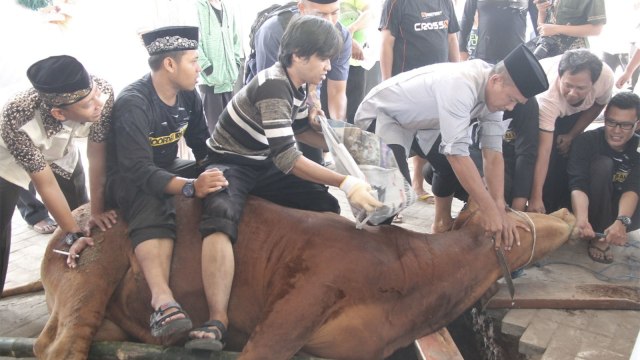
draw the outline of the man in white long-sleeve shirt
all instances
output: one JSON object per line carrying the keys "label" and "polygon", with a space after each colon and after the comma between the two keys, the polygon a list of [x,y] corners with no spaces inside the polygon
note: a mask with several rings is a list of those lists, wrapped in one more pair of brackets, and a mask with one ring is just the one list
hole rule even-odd
{"label": "man in white long-sleeve shirt", "polygon": [[[406,160],[412,149],[425,158],[440,134],[442,138],[438,151],[445,155],[465,190],[477,201],[483,210],[483,225],[486,231],[494,236],[497,247],[504,241],[505,248],[509,249],[514,240],[518,241],[515,225],[506,215],[503,189],[504,183],[504,167],[501,150],[503,132],[502,111],[508,109],[547,89],[548,85],[544,72],[531,52],[521,45],[495,66],[477,60],[461,63],[446,63],[427,66],[400,74],[385,81],[372,90],[365,98],[356,115],[355,124],[362,128],[368,128],[375,119],[375,132],[393,149],[402,172],[408,180],[408,168]],[[482,149],[488,190],[486,189],[478,171],[469,155],[469,146],[471,142],[471,121],[476,117],[481,131],[480,145]],[[436,212],[434,223],[451,223],[451,198],[440,198],[436,197]]]}

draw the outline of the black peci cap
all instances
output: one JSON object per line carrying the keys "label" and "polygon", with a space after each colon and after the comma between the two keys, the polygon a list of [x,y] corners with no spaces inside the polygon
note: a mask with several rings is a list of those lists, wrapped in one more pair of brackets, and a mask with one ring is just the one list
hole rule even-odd
{"label": "black peci cap", "polygon": [[150,56],[164,53],[174,51],[193,50],[198,48],[198,27],[190,26],[170,26],[156,29],[142,34],[142,38],[145,46]]}
{"label": "black peci cap", "polygon": [[58,106],[69,105],[81,100],[91,92],[93,86],[92,81],[90,76],[81,63],[73,57],[66,55],[59,55],[46,58],[38,61],[29,67],[27,71],[27,76],[33,86],[38,92],[42,100],[46,103],[53,106]]}
{"label": "black peci cap", "polygon": [[549,85],[545,72],[536,58],[530,50],[523,44],[521,44],[508,54],[504,60],[504,64],[515,85],[524,97],[529,98],[547,90]]}

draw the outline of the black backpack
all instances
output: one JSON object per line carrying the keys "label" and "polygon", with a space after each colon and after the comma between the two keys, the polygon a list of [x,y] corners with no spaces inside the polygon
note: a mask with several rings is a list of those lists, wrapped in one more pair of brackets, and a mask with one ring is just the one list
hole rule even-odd
{"label": "black backpack", "polygon": [[246,60],[245,65],[244,83],[247,84],[247,82],[257,74],[253,74],[251,69],[256,60],[255,43],[255,35],[260,27],[269,19],[274,16],[278,16],[278,20],[284,29],[285,29],[297,8],[298,1],[292,1],[282,5],[278,4],[274,4],[258,12],[249,32],[249,39],[250,53]]}

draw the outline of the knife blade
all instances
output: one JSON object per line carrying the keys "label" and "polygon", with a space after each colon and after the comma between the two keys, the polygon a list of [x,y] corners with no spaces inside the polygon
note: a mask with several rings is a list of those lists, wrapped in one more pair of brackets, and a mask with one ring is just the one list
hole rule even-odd
{"label": "knife blade", "polygon": [[514,299],[515,291],[512,276],[511,278],[511,273],[502,248],[501,247],[496,249],[496,253],[498,261],[503,273],[503,276],[507,284],[512,303]]}

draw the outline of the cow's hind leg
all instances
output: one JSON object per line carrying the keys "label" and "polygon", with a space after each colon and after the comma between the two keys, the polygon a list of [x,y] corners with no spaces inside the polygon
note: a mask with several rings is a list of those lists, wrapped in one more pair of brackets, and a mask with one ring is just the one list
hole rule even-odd
{"label": "cow's hind leg", "polygon": [[329,313],[340,300],[344,298],[344,294],[338,289],[321,285],[317,282],[308,280],[299,288],[294,288],[288,294],[274,302],[272,306],[265,309],[265,317],[256,327],[238,359],[263,359],[267,357],[271,359],[290,359],[306,344],[311,336],[325,321]]}

